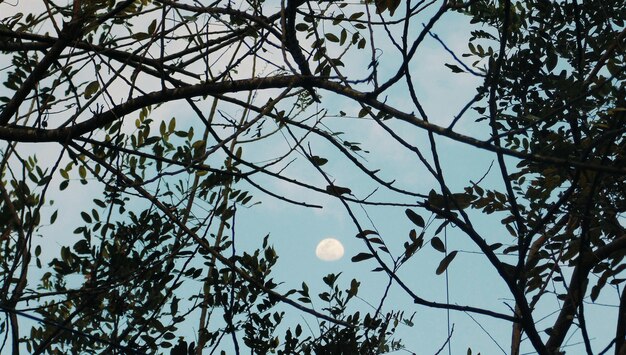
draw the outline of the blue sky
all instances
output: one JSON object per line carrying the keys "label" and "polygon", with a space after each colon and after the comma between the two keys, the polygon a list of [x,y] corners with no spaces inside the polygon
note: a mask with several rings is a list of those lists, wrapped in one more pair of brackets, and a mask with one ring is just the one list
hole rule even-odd
{"label": "blue sky", "polygon": [[[366,312],[379,300],[386,276],[368,271],[376,266],[372,260],[353,264],[349,257],[367,250],[363,242],[355,237],[357,230],[338,199],[314,193],[268,177],[260,177],[254,181],[276,192],[299,201],[306,201],[324,205],[321,210],[289,205],[258,192],[253,195],[262,203],[251,208],[238,208],[236,238],[238,251],[260,247],[263,238],[267,233],[280,258],[274,271],[276,279],[284,282],[283,291],[298,287],[305,280],[315,295],[323,289],[322,277],[329,273],[342,273],[342,284],[347,288],[352,277],[361,282],[360,300],[353,300],[352,307]],[[399,271],[399,276],[420,296],[429,300],[444,302],[448,290],[451,303],[481,307],[507,313],[513,304],[505,285],[467,237],[454,227],[447,227],[448,250],[461,251],[448,270],[449,286],[447,290],[444,275],[435,276],[435,270],[443,255],[427,245]],[[371,153],[363,154],[367,167],[381,170],[380,175],[384,180],[396,180],[399,186],[426,194],[432,188],[436,188],[435,182],[415,156],[395,142],[373,121],[348,117],[327,117],[323,122],[330,130],[344,132],[343,139],[359,143]],[[435,41],[428,37],[410,66],[418,94],[431,121],[446,126],[473,95],[480,80],[469,74],[454,74],[442,63],[452,63],[454,59]],[[414,305],[409,296],[394,286],[384,309],[405,309],[407,316],[416,311],[414,328],[401,327],[397,334],[411,352],[433,354],[447,338],[446,312]],[[490,354],[502,353],[496,342],[508,352],[512,324],[473,314],[480,327],[468,314],[452,311],[450,320],[455,329],[452,339],[452,354],[463,353],[470,346],[474,353]],[[487,171],[495,156],[443,138],[436,138],[444,170],[450,186],[456,191],[481,178]],[[399,254],[411,228],[415,228],[404,214],[404,207],[354,206],[363,228],[378,230],[394,255]],[[73,222],[80,221],[81,201],[98,194],[96,183],[83,187],[75,181],[66,192],[50,195],[66,217],[44,231],[41,243],[49,246],[60,245],[72,238]],[[308,141],[314,154],[330,159],[324,168],[339,186],[349,186],[357,197],[367,196],[376,187],[365,176],[336,153],[335,149],[321,139],[312,138]],[[470,26],[467,19],[459,15],[448,15],[433,29],[456,54],[466,53]],[[244,148],[244,158],[261,162],[289,149],[290,139],[277,134],[269,139]],[[511,238],[499,222],[498,216],[472,213],[473,222],[490,242],[511,242]],[[328,237],[338,238],[345,246],[346,254],[342,260],[327,263],[316,258],[314,253],[317,242]],[[589,329],[598,347],[609,342],[608,330],[614,323],[614,312],[609,308],[589,305],[591,318],[604,319],[609,328],[600,325]],[[323,179],[304,157],[293,154],[298,159],[284,171],[290,177],[324,186]],[[380,37],[376,41],[381,50],[380,65],[381,80],[396,72],[398,57],[393,48]],[[320,107],[332,114],[342,111],[353,117],[361,109],[353,103],[322,91],[323,103]],[[391,120],[388,124],[405,139],[421,148],[428,148],[427,135],[405,123]],[[193,122],[193,112],[175,105],[166,105],[152,114],[167,121],[174,116],[181,128]],[[387,92],[387,103],[408,112],[414,111],[403,84]],[[477,137],[486,137],[488,130],[484,123],[474,123],[471,113],[455,127],[458,132]],[[356,53],[347,58],[346,74],[360,75],[370,58]],[[372,200],[414,203],[413,199],[386,192],[381,187]],[[22,149],[37,153],[41,161],[55,153],[49,146],[22,145]],[[483,185],[496,189],[501,187],[498,173],[494,168],[485,178]],[[559,307],[554,303],[541,303],[537,315],[548,315]],[[17,8],[0,3],[0,11],[5,14],[25,6],[27,1],[20,1]],[[428,21],[428,14],[424,14],[411,26],[415,33],[421,29],[421,21]],[[262,103],[276,91],[259,93],[258,102]],[[288,317],[298,322],[301,316],[286,308]],[[438,226],[436,222],[428,230],[427,241]],[[422,210],[414,209],[428,221],[429,215]],[[1,56],[0,65],[5,66],[6,57]],[[0,72],[0,80],[5,81],[5,72]],[[530,350],[525,342],[521,352]],[[201,135],[201,128],[196,128],[196,136]],[[570,343],[579,342],[575,335]],[[583,347],[572,347],[574,353]],[[230,112],[234,117],[242,113]],[[51,246],[45,252],[54,252]]]}

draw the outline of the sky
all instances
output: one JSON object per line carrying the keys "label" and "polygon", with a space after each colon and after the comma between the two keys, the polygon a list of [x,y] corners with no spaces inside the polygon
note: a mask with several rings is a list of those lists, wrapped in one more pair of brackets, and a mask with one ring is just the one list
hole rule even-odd
{"label": "sky", "polygon": [[[271,190],[294,199],[323,205],[322,210],[290,205],[258,192],[253,193],[260,204],[250,208],[238,208],[236,238],[238,250],[252,250],[261,245],[262,238],[268,233],[280,259],[274,270],[275,279],[283,281],[281,288],[284,292],[306,282],[314,295],[323,290],[322,277],[329,273],[342,273],[341,280],[346,289],[354,277],[361,282],[360,299],[354,300],[351,307],[367,312],[380,298],[387,279],[383,274],[368,271],[377,266],[370,260],[355,264],[349,259],[367,248],[356,236],[357,231],[338,198],[317,194],[268,177],[259,177],[255,182]],[[445,275],[436,275],[435,270],[443,255],[426,245],[399,272],[399,276],[422,298],[444,302],[448,296],[450,303],[480,307],[507,313],[512,302],[503,282],[465,235],[452,226],[445,229],[449,250],[461,251]],[[370,121],[353,117],[360,109],[354,103],[321,91],[323,102],[319,107],[335,113],[345,111],[348,117],[325,118],[324,123],[335,132],[344,132],[344,139],[361,143],[369,153],[363,155],[368,167],[381,170],[380,175],[384,180],[396,180],[399,186],[426,193],[437,185],[416,157],[390,138],[382,128]],[[480,80],[469,74],[454,74],[442,64],[454,62],[440,44],[428,37],[410,68],[421,101],[432,122],[447,125],[474,94]],[[434,354],[447,339],[447,312],[415,305],[407,294],[393,286],[384,310],[401,309],[409,315],[416,311],[414,327],[400,327],[396,334],[410,352]],[[451,339],[451,354],[464,353],[469,346],[474,353],[491,354],[508,353],[511,329],[510,323],[482,316],[453,311],[449,314],[454,333]],[[495,156],[444,138],[437,138],[443,169],[451,187],[457,191],[485,175],[485,185],[496,189],[502,186],[496,169],[488,170]],[[405,207],[352,206],[364,228],[377,230],[394,255],[400,254],[411,229],[415,227],[405,215]],[[98,191],[97,183],[83,186],[74,181],[66,192],[53,195],[58,209],[64,212],[64,218],[54,225],[43,229],[42,244],[60,246],[72,238],[71,232],[82,208]],[[330,160],[324,167],[339,186],[349,186],[357,197],[363,197],[372,192],[375,186],[324,141],[313,138],[309,142],[313,152]],[[457,15],[445,17],[433,29],[455,53],[466,53],[470,26],[467,19]],[[291,142],[281,134],[254,144],[254,149],[244,149],[244,157],[253,161],[262,161],[286,150]],[[506,243],[511,240],[497,217],[472,213],[473,223],[492,242],[500,240]],[[606,307],[589,305],[592,318],[605,319],[608,329],[600,326],[589,329],[598,347],[608,343],[615,313]],[[324,238],[335,238],[343,244],[346,253],[342,259],[330,262],[319,260],[315,254],[316,245]],[[428,147],[427,135],[403,122],[391,120],[388,124],[405,139],[422,148]],[[392,47],[381,39],[376,42],[380,47],[381,78],[390,76],[397,69],[398,59]],[[297,180],[322,182],[321,176],[301,157],[284,171]],[[175,116],[182,127],[192,123],[193,111],[174,105],[165,105],[151,115],[166,120]],[[459,122],[456,131],[477,137],[486,137],[488,130],[470,115]],[[389,91],[386,99],[390,105],[413,111],[405,89],[398,87]],[[30,1],[13,1],[0,3],[0,12],[4,16],[33,6]],[[370,58],[354,55],[343,61],[351,63],[345,69],[347,74],[358,75]],[[21,148],[36,153],[42,162],[55,155],[52,145],[25,145]],[[380,190],[371,197],[375,200],[390,200],[411,204],[414,200]],[[554,303],[541,303],[537,316],[549,315],[560,306]],[[286,309],[287,321],[314,320]],[[259,104],[275,92],[261,92],[258,98]],[[434,220],[426,235],[430,237],[439,224]],[[414,210],[431,223],[431,216],[421,210]],[[573,353],[585,349],[579,344],[571,347]],[[5,55],[0,55],[0,67],[7,65]],[[543,320],[538,328],[548,327],[551,322]],[[9,96],[5,88],[0,88],[0,96]],[[420,31],[420,19],[411,30]],[[0,80],[5,81],[6,71],[0,71]],[[531,351],[526,341],[521,352]],[[579,343],[575,333],[569,344]],[[229,112],[235,117],[242,112]],[[146,24],[136,23],[136,29]],[[428,21],[428,13],[421,18]]]}

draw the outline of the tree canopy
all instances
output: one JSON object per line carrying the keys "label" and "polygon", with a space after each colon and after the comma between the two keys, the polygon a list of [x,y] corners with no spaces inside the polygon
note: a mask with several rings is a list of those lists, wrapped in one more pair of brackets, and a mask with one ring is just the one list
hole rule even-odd
{"label": "tree canopy", "polygon": [[[396,333],[401,328],[435,321],[419,314],[424,308],[437,310],[443,323],[448,313],[464,313],[507,330],[506,339],[493,340],[507,354],[531,351],[541,354],[626,352],[626,293],[623,288],[626,248],[626,27],[623,1],[397,0],[334,1],[322,0],[217,0],[213,2],[162,0],[89,0],[25,2],[0,1],[0,140],[0,267],[1,353],[200,353],[369,354],[397,351],[420,352]],[[250,217],[256,211],[269,209],[267,201],[307,212],[334,204],[362,247],[349,257],[361,274],[351,280],[336,272],[322,278],[326,289],[319,293],[306,283],[287,284],[275,277],[280,256],[271,235],[282,227]],[[474,304],[469,290],[453,300],[433,297],[416,283],[427,273],[447,280],[454,271],[469,282],[499,284],[504,293]],[[382,280],[375,298],[363,293],[370,273]],[[436,348],[440,352],[456,338],[451,324]],[[490,272],[463,273],[478,258]],[[436,80],[448,80],[447,92],[434,94]],[[252,249],[237,236],[254,233]],[[455,343],[455,349],[471,353],[473,345]],[[598,306],[609,310],[609,318],[596,315]],[[407,303],[389,302],[392,293]]]}

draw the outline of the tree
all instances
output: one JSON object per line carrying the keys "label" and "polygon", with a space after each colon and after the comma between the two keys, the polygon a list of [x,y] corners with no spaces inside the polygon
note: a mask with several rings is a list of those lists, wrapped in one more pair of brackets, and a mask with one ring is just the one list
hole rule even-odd
{"label": "tree", "polygon": [[[438,2],[379,0],[362,2],[288,0],[276,2],[258,0],[201,2],[161,0],[75,0],[67,5],[48,0],[1,19],[0,48],[4,62],[0,133],[3,143],[0,210],[1,273],[0,306],[7,319],[0,327],[15,355],[25,348],[30,353],[198,353],[217,350],[292,353],[383,353],[404,347],[393,335],[397,327],[421,321],[408,315],[422,306],[494,319],[512,330],[508,352],[518,355],[523,347],[545,354],[565,353],[568,335],[577,334],[586,353],[626,352],[626,294],[622,289],[626,237],[624,215],[626,209],[625,14],[621,1],[552,2],[541,0],[520,2],[479,0]],[[364,247],[351,261],[387,279],[383,295],[370,312],[352,307],[362,283],[330,274],[323,279],[330,291],[312,295],[308,285],[282,287],[271,274],[278,257],[268,236],[254,251],[239,251],[236,232],[249,221],[236,219],[244,208],[260,209],[257,203],[268,198],[311,209],[321,206],[266,182],[276,180],[305,192],[328,196],[343,207]],[[469,251],[478,252],[508,294],[503,306],[482,307],[427,298],[411,283],[418,255],[440,255],[435,274],[446,274]],[[415,65],[429,50],[429,42],[450,53],[436,68],[477,84],[469,101],[447,122],[423,102],[428,86],[415,76]],[[432,187],[397,183],[398,170],[379,170],[368,161],[377,146],[341,129],[362,123],[385,132],[385,144],[399,144],[433,180]],[[357,209],[392,209],[396,220],[415,224],[404,241],[364,226],[369,217]],[[438,32],[446,19],[470,23],[467,53],[457,53]],[[591,309],[597,299],[612,306],[615,318],[608,341],[589,336],[596,324]],[[448,156],[475,154],[494,168],[460,177],[452,172]],[[282,324],[288,308],[319,319],[318,332],[302,330],[307,324]],[[71,191],[95,192],[95,198],[81,199],[81,222],[66,214]],[[61,218],[72,222],[74,240],[60,239],[45,232]],[[415,306],[387,311],[387,292],[400,292]],[[346,168],[360,175],[348,184],[337,178]],[[559,309],[545,320],[538,320],[556,301]],[[299,176],[292,166],[317,174]],[[448,229],[464,247],[447,240]],[[15,5],[0,1],[3,14]],[[493,233],[500,225],[510,236]],[[258,226],[260,236],[269,232],[267,226]],[[182,111],[192,113],[192,118],[176,116]],[[444,345],[455,337],[450,329]]]}

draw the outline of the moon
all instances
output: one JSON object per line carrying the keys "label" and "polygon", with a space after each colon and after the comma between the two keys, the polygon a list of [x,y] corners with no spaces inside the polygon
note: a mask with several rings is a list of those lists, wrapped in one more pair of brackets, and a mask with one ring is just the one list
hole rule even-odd
{"label": "moon", "polygon": [[318,258],[324,261],[334,261],[338,260],[342,258],[344,254],[344,248],[341,242],[336,239],[332,238],[327,238],[320,241],[317,246],[315,253]]}

